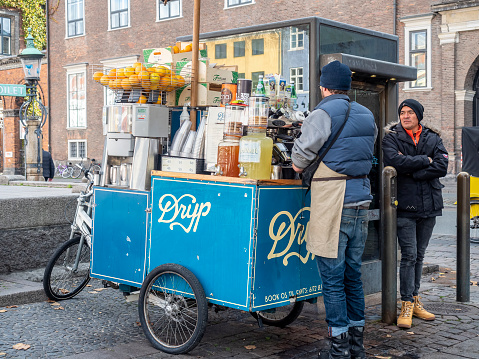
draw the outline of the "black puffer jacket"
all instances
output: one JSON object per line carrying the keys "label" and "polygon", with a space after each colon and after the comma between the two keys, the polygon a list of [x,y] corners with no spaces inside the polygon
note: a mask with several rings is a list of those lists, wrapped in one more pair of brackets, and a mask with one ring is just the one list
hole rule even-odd
{"label": "black puffer jacket", "polygon": [[[442,215],[443,202],[441,190],[443,186],[438,179],[446,175],[448,164],[448,154],[438,133],[423,125],[422,132],[417,146],[398,122],[387,127],[385,136],[382,143],[384,166],[394,166],[397,172],[397,187],[398,209],[397,213],[399,217],[424,218]],[[431,164],[428,156],[433,160]]]}

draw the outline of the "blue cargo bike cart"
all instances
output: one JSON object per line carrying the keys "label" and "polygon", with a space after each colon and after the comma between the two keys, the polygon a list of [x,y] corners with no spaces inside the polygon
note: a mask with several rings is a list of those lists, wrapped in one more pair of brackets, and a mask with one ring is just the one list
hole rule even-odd
{"label": "blue cargo bike cart", "polygon": [[[92,218],[90,239],[84,225],[78,236],[71,235],[76,247],[70,247],[70,259],[66,260],[65,247],[58,250],[47,267],[44,284],[48,296],[53,299],[67,299],[77,294],[92,277],[119,284],[119,288],[128,294],[139,290],[139,318],[146,336],[155,348],[171,354],[187,353],[199,343],[206,329],[209,306],[214,305],[249,311],[261,325],[287,326],[298,317],[306,301],[313,302],[323,291],[314,256],[306,250],[306,238],[309,219],[309,195],[298,180],[260,180],[153,171],[150,192],[110,187],[92,187],[89,205],[84,207]],[[87,251],[91,247],[90,262],[81,264],[81,258]],[[89,272],[82,274],[81,266],[89,266]],[[63,281],[58,280],[58,273],[62,273]]]}

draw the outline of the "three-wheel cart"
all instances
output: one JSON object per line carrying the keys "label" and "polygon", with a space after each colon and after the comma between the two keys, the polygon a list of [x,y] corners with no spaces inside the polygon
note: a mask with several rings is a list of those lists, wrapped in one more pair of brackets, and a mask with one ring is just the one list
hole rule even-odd
{"label": "three-wheel cart", "polygon": [[265,181],[168,172],[153,171],[150,192],[108,187],[93,187],[93,225],[90,276],[120,284],[120,289],[128,293],[140,289],[139,310],[141,325],[153,346],[165,352],[175,354],[188,352],[198,344],[205,331],[208,313],[208,304],[233,308],[251,312],[261,323],[284,326],[295,320],[300,313],[305,301],[313,302],[321,293],[321,284],[314,256],[306,250],[306,237],[309,218],[309,195],[300,181],[288,180]]}

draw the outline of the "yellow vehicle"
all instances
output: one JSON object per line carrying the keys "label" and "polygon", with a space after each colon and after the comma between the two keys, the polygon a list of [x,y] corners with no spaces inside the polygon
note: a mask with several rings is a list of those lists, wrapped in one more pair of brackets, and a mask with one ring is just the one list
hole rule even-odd
{"label": "yellow vehicle", "polygon": [[473,127],[464,127],[462,130],[462,145],[463,157],[462,170],[469,173],[471,175],[470,180],[470,241],[474,243],[479,243],[479,126]]}
{"label": "yellow vehicle", "polygon": [[475,177],[471,176],[470,179],[470,205],[471,203],[470,210],[470,216],[471,220],[470,227],[471,228],[470,235],[470,240],[475,243],[479,243],[479,177]]}

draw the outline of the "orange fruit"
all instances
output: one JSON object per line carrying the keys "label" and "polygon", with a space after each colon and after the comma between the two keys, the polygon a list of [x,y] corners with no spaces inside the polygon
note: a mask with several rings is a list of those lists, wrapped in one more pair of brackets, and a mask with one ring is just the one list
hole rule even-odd
{"label": "orange fruit", "polygon": [[120,68],[116,70],[117,79],[118,78],[120,79],[125,78],[124,70],[125,70],[124,68]]}
{"label": "orange fruit", "polygon": [[154,84],[152,83],[150,86],[150,90],[157,90],[159,89],[159,85],[158,83]]}
{"label": "orange fruit", "polygon": [[150,73],[150,82],[153,84],[158,84],[161,78],[159,74],[155,72],[156,73]]}
{"label": "orange fruit", "polygon": [[144,104],[147,102],[147,97],[146,97],[142,95],[139,97],[139,101],[138,99],[137,103]]}
{"label": "orange fruit", "polygon": [[116,69],[111,69],[108,74],[108,75],[110,79],[111,80],[116,79],[117,75],[116,74]]}
{"label": "orange fruit", "polygon": [[122,89],[122,79],[118,79],[114,80],[114,83],[115,89]]}
{"label": "orange fruit", "polygon": [[189,44],[184,48],[184,52],[188,52],[192,51],[192,44]]}
{"label": "orange fruit", "polygon": [[140,66],[136,66],[135,69],[135,73],[138,74],[142,71],[146,71],[146,68],[142,65],[138,65]]}
{"label": "orange fruit", "polygon": [[103,73],[98,71],[99,72],[95,72],[93,75],[93,77],[94,81],[99,82],[100,82],[102,76],[103,78],[104,74]]}
{"label": "orange fruit", "polygon": [[129,80],[129,78],[125,78],[121,80],[121,87],[126,90],[128,90],[132,88],[131,84]]}
{"label": "orange fruit", "polygon": [[136,66],[141,66],[142,65],[141,62],[136,62],[131,66],[134,68],[138,67]]}
{"label": "orange fruit", "polygon": [[134,87],[140,85],[140,80],[137,75],[131,75],[129,78],[129,80],[130,84]]}
{"label": "orange fruit", "polygon": [[108,86],[110,80],[108,75],[103,75],[100,79],[100,83],[105,86]]}
{"label": "orange fruit", "polygon": [[124,69],[124,73],[125,77],[129,77],[128,78],[132,75],[135,74],[135,68],[130,66]]}
{"label": "orange fruit", "polygon": [[142,80],[149,80],[150,76],[150,73],[147,71],[140,71],[138,74],[138,78]]}
{"label": "orange fruit", "polygon": [[175,78],[177,87],[183,87],[185,84],[185,79],[180,75],[176,75]]}
{"label": "orange fruit", "polygon": [[180,51],[179,47],[175,45],[176,46],[172,46],[172,50],[173,50],[172,52],[176,54],[180,52]]}
{"label": "orange fruit", "polygon": [[159,85],[161,87],[166,87],[171,85],[172,84],[171,77],[169,76],[164,76],[160,78]]}
{"label": "orange fruit", "polygon": [[109,87],[111,89],[116,89],[116,80],[109,80],[108,88]]}
{"label": "orange fruit", "polygon": [[166,87],[164,91],[168,91],[167,92],[171,91],[175,89],[175,86],[174,85],[170,85]]}
{"label": "orange fruit", "polygon": [[148,80],[142,80],[141,83],[141,87],[146,90],[148,91],[150,90],[151,82]]}
{"label": "orange fruit", "polygon": [[169,69],[167,67],[163,66],[160,66],[156,68],[156,72],[161,76],[165,76],[168,72],[169,74]]}
{"label": "orange fruit", "polygon": [[155,73],[156,71],[154,67],[148,67],[147,70],[149,73]]}

